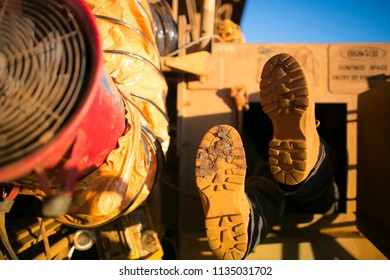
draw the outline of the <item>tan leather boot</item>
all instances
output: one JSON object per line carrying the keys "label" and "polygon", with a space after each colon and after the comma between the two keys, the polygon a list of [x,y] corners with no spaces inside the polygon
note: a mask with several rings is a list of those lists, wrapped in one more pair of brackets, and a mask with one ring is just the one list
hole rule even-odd
{"label": "tan leather boot", "polygon": [[245,194],[244,186],[246,171],[246,164],[245,151],[239,134],[233,127],[226,125],[219,125],[210,129],[204,136],[200,144],[197,152],[195,172],[197,186],[200,194],[205,215],[205,224],[209,245],[216,258],[221,259],[242,259],[245,255],[248,244],[248,230],[250,207]]}
{"label": "tan leather boot", "polygon": [[269,144],[269,160],[271,172],[276,179],[280,182],[289,185],[294,185],[304,180],[308,175],[316,163],[318,156],[320,143],[319,136],[316,129],[315,108],[313,97],[308,87],[303,67],[292,55],[282,53],[274,56],[265,63],[261,76],[260,89],[260,102],[264,111],[270,118],[272,122],[274,131],[273,138]]}

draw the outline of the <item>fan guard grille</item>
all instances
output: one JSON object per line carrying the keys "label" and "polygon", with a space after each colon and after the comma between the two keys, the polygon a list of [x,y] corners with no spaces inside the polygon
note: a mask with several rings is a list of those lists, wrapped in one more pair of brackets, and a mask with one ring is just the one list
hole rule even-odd
{"label": "fan guard grille", "polygon": [[14,162],[36,151],[50,141],[64,126],[74,112],[82,97],[82,93],[85,88],[85,76],[88,69],[88,57],[86,53],[86,43],[79,25],[71,11],[62,1],[37,0],[15,1],[0,0],[0,167]]}

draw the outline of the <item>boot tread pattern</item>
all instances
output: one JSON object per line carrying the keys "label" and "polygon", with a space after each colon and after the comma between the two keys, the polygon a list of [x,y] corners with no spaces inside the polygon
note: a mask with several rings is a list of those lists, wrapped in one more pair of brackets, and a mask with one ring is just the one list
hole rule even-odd
{"label": "boot tread pattern", "polygon": [[202,139],[197,152],[195,167],[195,176],[197,185],[202,201],[203,207],[205,214],[205,225],[210,247],[216,257],[220,259],[241,259],[245,254],[248,241],[247,229],[245,223],[246,218],[242,215],[241,200],[245,195],[244,190],[244,186],[246,170],[246,164],[245,153],[241,139],[237,131],[233,128],[227,125],[219,125],[209,130]]}
{"label": "boot tread pattern", "polygon": [[272,174],[278,181],[289,185],[293,185],[302,181],[307,175],[307,151],[305,134],[301,127],[301,118],[309,106],[308,95],[309,94],[305,75],[301,66],[293,57],[288,54],[279,54],[267,61],[262,71],[260,86],[260,102],[264,111],[270,118],[274,127],[274,136],[269,145],[269,161]]}

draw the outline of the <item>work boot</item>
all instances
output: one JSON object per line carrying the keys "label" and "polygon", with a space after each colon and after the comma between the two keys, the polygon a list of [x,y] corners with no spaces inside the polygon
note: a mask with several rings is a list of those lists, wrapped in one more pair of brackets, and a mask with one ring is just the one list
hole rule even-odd
{"label": "work boot", "polygon": [[269,160],[271,172],[276,179],[280,182],[287,185],[296,185],[306,178],[316,163],[319,154],[320,140],[316,128],[316,122],[314,108],[315,106],[313,96],[310,92],[305,75],[304,70],[300,63],[291,55],[282,53],[274,56],[265,63],[261,76],[260,89],[260,102],[264,111],[271,119],[273,126],[273,138],[269,144]]}
{"label": "work boot", "polygon": [[242,141],[238,132],[232,127],[228,125],[219,125],[210,129],[204,136],[200,144],[197,152],[195,172],[197,186],[200,194],[205,216],[205,224],[209,245],[216,258],[230,260],[240,259],[244,258],[248,244],[248,226],[249,222],[250,206],[245,193],[245,187],[246,163],[245,152]]}

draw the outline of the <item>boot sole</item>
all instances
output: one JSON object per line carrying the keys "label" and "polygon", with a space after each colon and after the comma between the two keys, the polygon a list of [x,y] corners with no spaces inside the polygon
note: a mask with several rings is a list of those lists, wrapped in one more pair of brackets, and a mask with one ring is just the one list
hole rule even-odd
{"label": "boot sole", "polygon": [[300,63],[293,57],[287,54],[279,54],[268,60],[264,66],[261,77],[260,88],[260,102],[264,112],[269,116],[272,122],[274,130],[273,138],[269,144],[269,160],[271,172],[279,182],[290,185],[294,185],[300,182],[306,178],[308,173],[307,163],[308,155],[305,129],[301,127],[301,119],[306,112],[309,105],[309,92],[304,71]]}
{"label": "boot sole", "polygon": [[196,182],[201,198],[205,215],[205,224],[209,245],[215,256],[219,259],[231,260],[242,259],[245,255],[248,243],[248,238],[247,227],[249,220],[249,209],[245,211],[245,202],[246,200],[244,182],[245,184],[246,165],[245,151],[239,134],[233,127],[226,125],[220,125],[212,128],[205,134],[200,144],[197,152],[195,174]]}

